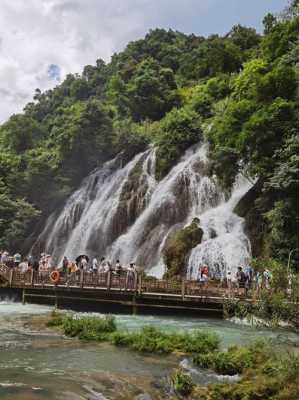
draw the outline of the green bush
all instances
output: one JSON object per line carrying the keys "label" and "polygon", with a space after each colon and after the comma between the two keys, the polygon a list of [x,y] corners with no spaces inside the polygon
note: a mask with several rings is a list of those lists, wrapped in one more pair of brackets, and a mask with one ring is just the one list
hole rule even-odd
{"label": "green bush", "polygon": [[199,354],[195,356],[193,360],[196,365],[202,368],[208,368],[212,369],[216,372],[223,375],[232,375],[241,374],[244,370],[244,369],[252,367],[253,363],[253,357],[250,351],[246,349],[234,346],[230,348],[224,352],[217,352],[205,354]]}
{"label": "green bush", "polygon": [[185,396],[189,395],[191,393],[194,386],[191,376],[185,373],[180,369],[174,371],[171,377],[171,380],[175,391],[179,394]]}

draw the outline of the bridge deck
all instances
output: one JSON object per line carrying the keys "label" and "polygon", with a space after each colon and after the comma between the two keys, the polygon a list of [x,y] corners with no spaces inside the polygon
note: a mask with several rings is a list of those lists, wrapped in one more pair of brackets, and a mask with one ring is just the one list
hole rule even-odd
{"label": "bridge deck", "polygon": [[111,272],[103,273],[92,273],[81,271],[72,282],[68,276],[61,276],[57,285],[52,283],[49,274],[42,275],[31,271],[23,273],[16,269],[9,269],[1,264],[0,269],[1,288],[9,288],[13,291],[22,291],[23,301],[40,302],[72,307],[78,304],[86,304],[88,309],[92,304],[98,310],[101,304],[111,304],[132,307],[135,312],[137,308],[144,309],[190,311],[223,314],[223,305],[228,294],[225,289],[217,287],[205,288],[195,281],[158,280],[138,274],[123,273],[118,275]]}

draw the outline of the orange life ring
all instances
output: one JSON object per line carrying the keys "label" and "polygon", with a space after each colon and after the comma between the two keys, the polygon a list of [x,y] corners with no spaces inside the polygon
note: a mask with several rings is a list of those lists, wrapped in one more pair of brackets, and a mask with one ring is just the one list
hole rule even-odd
{"label": "orange life ring", "polygon": [[60,275],[58,271],[52,271],[50,275],[50,279],[52,283],[57,284],[58,284],[60,277]]}

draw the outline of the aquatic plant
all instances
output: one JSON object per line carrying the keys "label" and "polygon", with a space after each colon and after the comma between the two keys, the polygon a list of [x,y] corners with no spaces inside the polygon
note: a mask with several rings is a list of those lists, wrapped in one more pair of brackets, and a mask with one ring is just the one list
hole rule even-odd
{"label": "aquatic plant", "polygon": [[218,349],[219,344],[219,340],[218,336],[210,332],[198,331],[191,334],[189,333],[166,333],[154,327],[148,326],[149,327],[144,327],[138,332],[124,332],[117,331],[112,336],[112,342],[116,345],[128,346],[135,350],[143,352],[169,353],[178,351],[188,353],[196,353],[200,352],[204,353]]}
{"label": "aquatic plant", "polygon": [[170,353],[173,352],[196,353],[205,353],[217,350],[220,342],[219,338],[216,334],[204,331],[198,331],[191,333],[180,333],[172,332],[168,333],[151,326],[145,326],[139,331],[131,332],[117,329],[114,317],[110,316],[101,317],[89,316],[84,316],[76,317],[74,314],[66,315],[54,313],[47,325],[54,327],[60,327],[67,336],[73,337],[77,337],[82,340],[108,341],[115,345],[129,347],[134,350],[140,352]]}
{"label": "aquatic plant", "polygon": [[212,369],[216,372],[223,375],[234,375],[242,373],[244,369],[252,367],[253,363],[253,357],[251,351],[245,348],[241,348],[236,346],[234,346],[223,352],[212,352],[205,354],[197,354],[193,359],[194,364],[202,368],[207,368]]}

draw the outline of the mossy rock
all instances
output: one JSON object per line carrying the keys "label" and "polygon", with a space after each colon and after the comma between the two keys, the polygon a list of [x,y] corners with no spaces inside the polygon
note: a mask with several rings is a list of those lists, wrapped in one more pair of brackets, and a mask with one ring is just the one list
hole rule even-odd
{"label": "mossy rock", "polygon": [[167,269],[164,278],[172,278],[176,276],[183,276],[186,272],[186,266],[187,258],[191,250],[199,244],[201,243],[203,235],[203,230],[200,228],[199,223],[200,222],[196,217],[190,225],[184,228],[177,231],[168,238],[166,242],[165,246],[163,250],[163,259]]}

